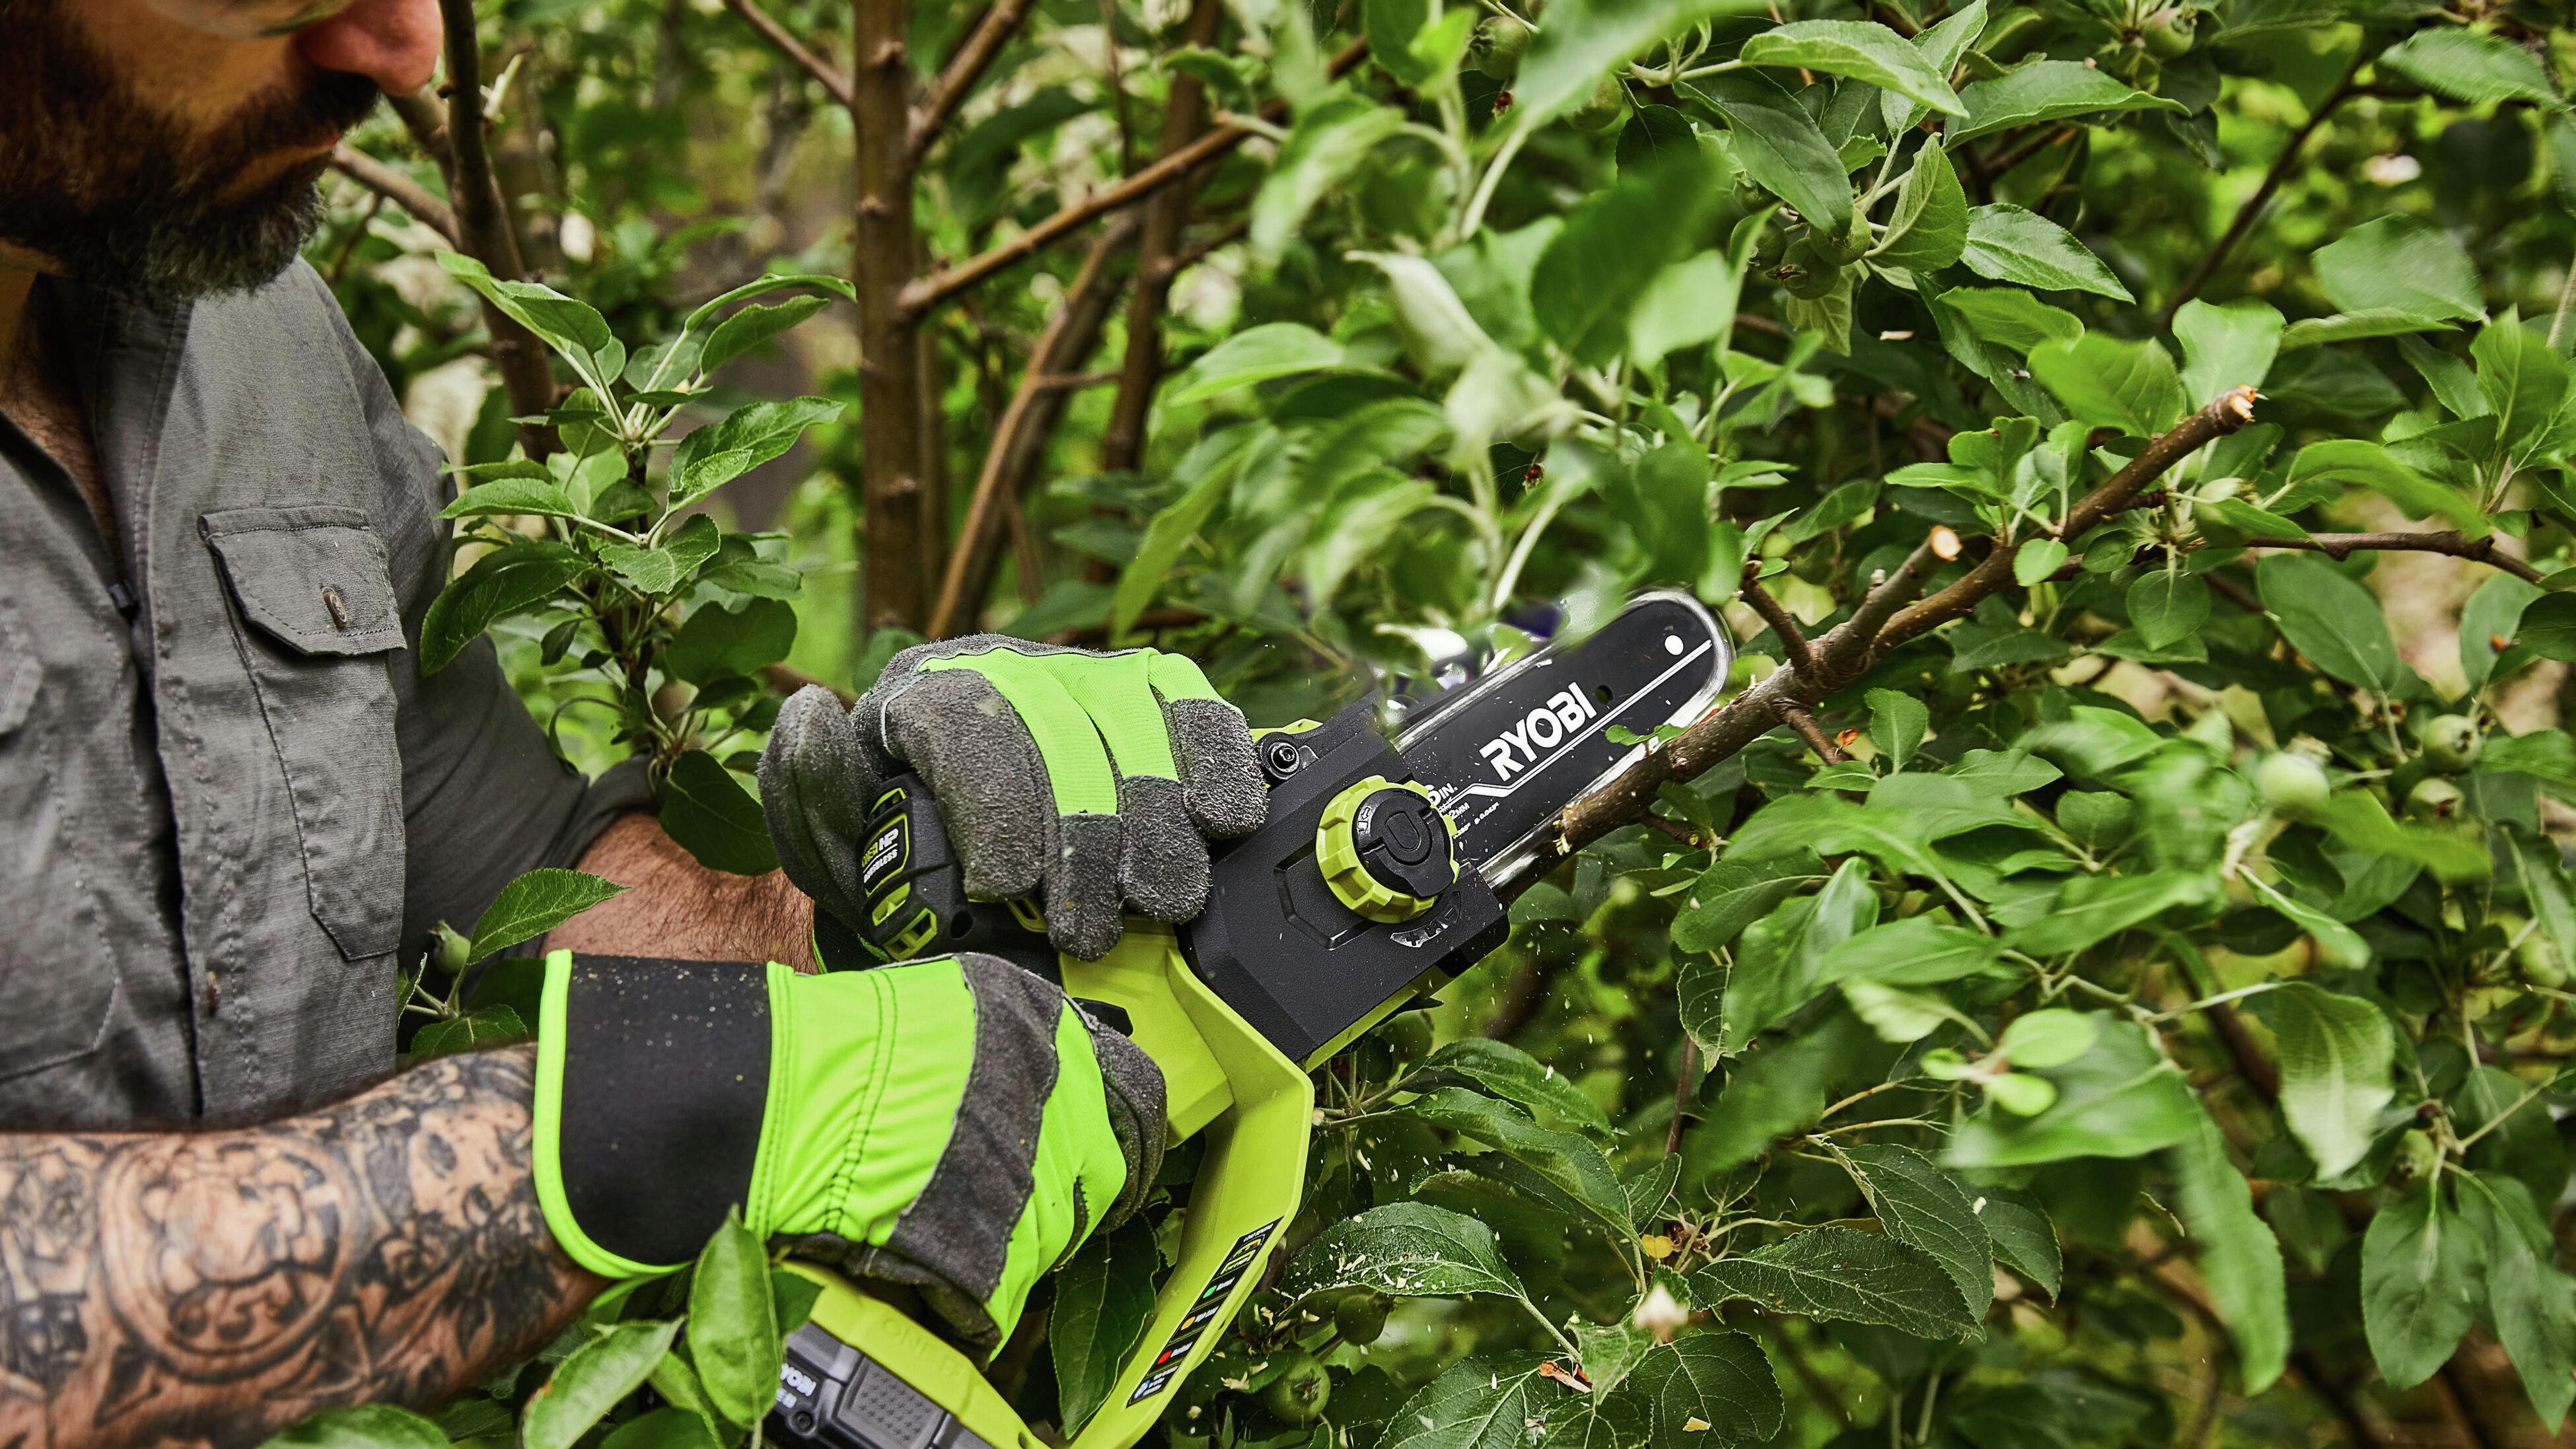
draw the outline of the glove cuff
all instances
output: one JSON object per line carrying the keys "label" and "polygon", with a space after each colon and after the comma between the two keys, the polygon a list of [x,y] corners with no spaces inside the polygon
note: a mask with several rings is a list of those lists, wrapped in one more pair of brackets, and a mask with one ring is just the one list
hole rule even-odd
{"label": "glove cuff", "polygon": [[541,1210],[559,1244],[581,1267],[610,1278],[628,1278],[666,1271],[689,1263],[731,1207],[745,1203],[760,1142],[770,1076],[772,976],[786,971],[778,965],[573,955],[560,949],[548,955],[538,1031],[532,1162]]}

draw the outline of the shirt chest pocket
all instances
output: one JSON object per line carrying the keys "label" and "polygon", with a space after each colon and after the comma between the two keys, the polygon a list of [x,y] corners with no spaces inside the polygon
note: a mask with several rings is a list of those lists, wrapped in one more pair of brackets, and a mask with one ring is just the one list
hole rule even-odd
{"label": "shirt chest pocket", "polygon": [[395,695],[390,672],[404,643],[385,547],[363,512],[345,507],[232,509],[204,514],[200,528],[230,588],[236,636],[286,783],[312,913],[347,959],[358,960],[395,951],[400,939],[405,864]]}

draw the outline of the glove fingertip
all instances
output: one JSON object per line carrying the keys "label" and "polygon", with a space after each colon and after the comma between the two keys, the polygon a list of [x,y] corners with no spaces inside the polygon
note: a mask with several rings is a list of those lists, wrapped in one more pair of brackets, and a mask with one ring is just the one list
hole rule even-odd
{"label": "glove fingertip", "polygon": [[1166,720],[1184,776],[1185,796],[1192,820],[1209,836],[1222,839],[1249,835],[1266,821],[1268,784],[1241,712],[1220,700],[1183,698],[1165,704]]}

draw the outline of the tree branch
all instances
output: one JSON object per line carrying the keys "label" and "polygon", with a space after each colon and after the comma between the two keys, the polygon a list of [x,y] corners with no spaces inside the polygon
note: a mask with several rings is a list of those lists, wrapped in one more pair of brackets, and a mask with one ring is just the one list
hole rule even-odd
{"label": "tree branch", "polygon": [[2247,547],[2322,551],[2340,562],[2354,551],[2406,551],[2442,554],[2488,564],[2537,585],[2545,576],[2524,561],[2498,550],[2494,536],[2473,539],[2453,530],[2436,531],[2397,531],[2370,533],[2314,534],[2303,538],[2281,537],[2247,538]]}
{"label": "tree branch", "polygon": [[741,17],[769,44],[814,79],[846,110],[856,105],[853,77],[807,47],[754,0],[725,0],[727,7]]}
{"label": "tree branch", "polygon": [[1002,540],[1005,497],[1016,495],[1013,461],[1023,455],[1022,435],[1034,435],[1040,445],[1061,412],[1066,389],[1050,385],[1094,346],[1109,309],[1105,295],[1117,282],[1111,263],[1137,233],[1137,222],[1123,217],[1098,237],[1055,313],[1033,346],[1018,387],[995,425],[956,545],[949,553],[941,585],[924,634],[934,640],[952,636],[980,605]]}
{"label": "tree branch", "polygon": [[427,87],[415,91],[387,94],[387,105],[402,121],[418,146],[439,168],[442,175],[450,177],[452,190],[453,155],[449,140],[446,108]]}
{"label": "tree branch", "polygon": [[1763,586],[1758,579],[1748,573],[1740,584],[1739,597],[1757,613],[1778,637],[1790,665],[1813,678],[1819,672],[1813,651],[1798,622]]}
{"label": "tree branch", "polygon": [[414,218],[443,235],[451,248],[458,246],[460,239],[455,211],[405,172],[351,147],[344,140],[333,147],[332,165],[364,188],[399,205]]}
{"label": "tree branch", "polygon": [[[1010,239],[964,261],[913,281],[901,294],[901,305],[908,314],[916,316],[1100,217],[1130,207],[1182,179],[1256,134],[1250,127],[1229,124],[1210,131],[1196,141],[1115,184],[1069,204]],[[1365,41],[1356,41],[1335,56],[1327,71],[1338,77],[1366,55]],[[1274,105],[1263,109],[1265,120],[1285,112]]]}
{"label": "tree branch", "polygon": [[[1979,601],[2015,583],[2011,563],[2018,544],[1999,545],[1964,576],[1930,599],[1909,605],[1941,551],[1928,539],[1894,575],[1878,581],[1847,621],[1816,642],[1817,674],[1784,666],[1608,783],[1567,807],[1520,883],[1524,886],[1590,842],[1647,814],[1662,784],[1695,778],[1778,726],[1785,707],[1808,708],[1860,676],[1882,650],[1971,612]],[[2140,454],[2072,506],[2061,524],[2063,537],[2079,537],[2103,519],[2130,507],[2150,482],[2201,446],[2250,423],[2257,394],[2246,386],[2226,394],[2151,441]]]}
{"label": "tree branch", "polygon": [[907,131],[908,154],[916,166],[944,129],[1006,42],[1017,33],[1033,8],[1035,0],[996,0],[913,109]]}
{"label": "tree branch", "polygon": [[[1101,468],[1106,472],[1131,472],[1138,464],[1163,357],[1161,329],[1172,281],[1180,269],[1178,253],[1190,202],[1190,189],[1176,186],[1155,195],[1145,209],[1136,280],[1127,310],[1120,382],[1102,438]],[[1166,158],[1192,144],[1206,124],[1205,85],[1195,76],[1184,72],[1173,76],[1166,105],[1161,152]],[[1194,0],[1181,39],[1184,45],[1213,46],[1225,12],[1220,0]]]}
{"label": "tree branch", "polygon": [[[524,262],[500,193],[487,146],[478,37],[473,0],[440,0],[449,87],[447,126],[451,187],[460,250],[483,263],[495,276],[507,280],[525,280]],[[482,309],[491,341],[491,349],[514,412],[525,417],[542,414],[555,404],[555,384],[550,360],[542,343],[528,330],[486,302]],[[520,425],[521,443],[531,457],[544,457],[557,447],[552,429],[539,423]]]}
{"label": "tree branch", "polygon": [[2169,333],[2179,308],[2198,295],[2236,245],[2248,233],[2297,160],[2309,138],[2341,104],[2355,94],[2355,78],[2375,52],[2367,44],[2360,49],[2339,84],[2324,97],[2296,131],[2250,197],[2242,204],[2227,228],[2207,252],[2157,318],[2157,333]]}

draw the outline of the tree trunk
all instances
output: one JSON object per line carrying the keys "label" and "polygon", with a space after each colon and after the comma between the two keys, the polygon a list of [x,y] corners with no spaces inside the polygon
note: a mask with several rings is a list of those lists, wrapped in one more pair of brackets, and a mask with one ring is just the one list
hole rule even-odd
{"label": "tree trunk", "polygon": [[858,294],[861,389],[863,629],[921,626],[929,609],[924,530],[931,513],[923,463],[923,391],[915,322],[901,302],[918,253],[909,156],[910,80],[905,41],[909,7],[898,0],[856,0],[853,19],[855,51],[853,118],[858,148],[853,280]]}
{"label": "tree trunk", "polygon": [[[1102,465],[1106,472],[1132,471],[1138,464],[1162,363],[1161,327],[1193,191],[1192,184],[1178,184],[1161,191],[1146,204],[1136,279],[1128,309],[1125,351],[1112,416],[1103,436]],[[1177,72],[1171,82],[1162,138],[1162,154],[1168,156],[1194,141],[1206,123],[1205,87],[1194,75]],[[1182,44],[1213,47],[1224,15],[1222,0],[1193,0]]]}

